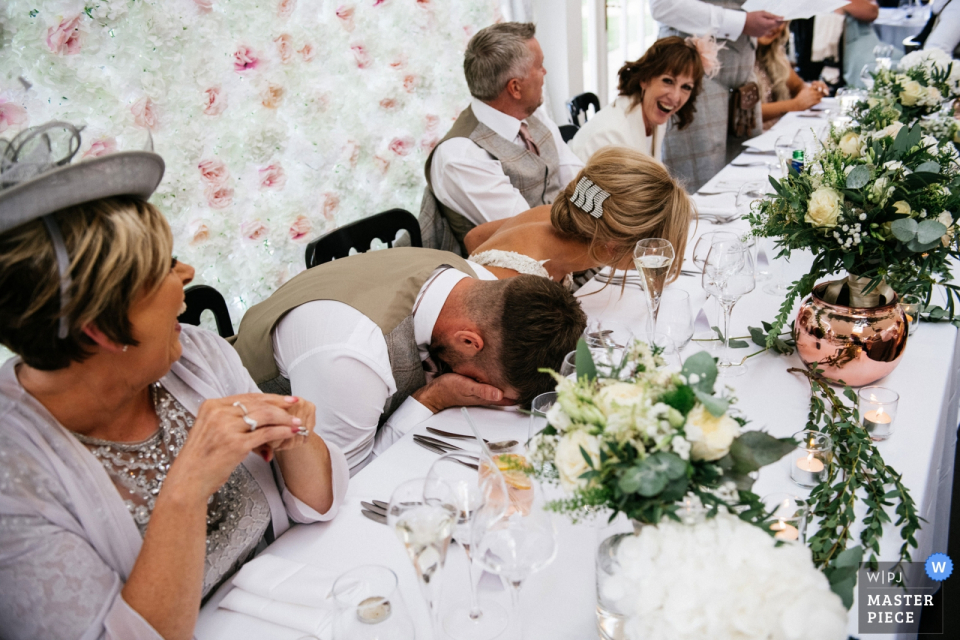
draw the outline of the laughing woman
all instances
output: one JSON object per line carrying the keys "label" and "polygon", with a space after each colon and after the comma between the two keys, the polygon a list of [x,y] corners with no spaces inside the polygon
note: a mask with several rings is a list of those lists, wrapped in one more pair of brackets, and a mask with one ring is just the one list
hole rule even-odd
{"label": "laughing woman", "polygon": [[[78,131],[59,122],[0,145],[5,156],[0,181],[0,342],[17,354],[0,367],[0,634],[7,639],[111,638],[164,640],[191,639],[202,600],[292,521],[313,522],[333,518],[349,481],[345,456],[314,433],[314,406],[304,400],[260,393],[231,347],[216,335],[176,322],[194,269],[171,258],[172,234],[162,214],[146,201],[160,181],[164,166],[159,155],[143,152],[118,153],[64,166],[72,154],[37,164],[37,155],[66,131],[73,151],[80,147]],[[18,167],[17,158],[30,158],[31,166]]]}
{"label": "laughing woman", "polygon": [[705,71],[704,62],[697,44],[676,36],[670,36],[656,41],[639,60],[625,64],[619,71],[619,96],[607,107],[601,110],[582,126],[570,143],[570,147],[585,164],[598,149],[611,145],[631,148],[661,160],[663,140],[669,120],[675,116],[678,129],[682,129],[693,121],[696,97],[699,92]]}

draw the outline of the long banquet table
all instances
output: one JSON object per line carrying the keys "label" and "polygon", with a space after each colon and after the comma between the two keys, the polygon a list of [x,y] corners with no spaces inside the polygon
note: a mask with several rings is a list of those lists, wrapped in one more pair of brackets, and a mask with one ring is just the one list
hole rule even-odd
{"label": "long banquet table", "polygon": [[[909,340],[901,365],[880,383],[897,391],[901,398],[895,433],[878,447],[885,460],[902,474],[926,522],[918,536],[919,547],[913,559],[921,562],[934,551],[945,551],[956,438],[960,358],[957,330],[949,324],[923,324]],[[458,410],[447,410],[428,419],[354,477],[339,515],[332,522],[295,526],[267,548],[268,553],[320,567],[334,575],[364,564],[388,565],[398,575],[403,596],[416,625],[418,638],[431,638],[426,606],[419,592],[413,567],[392,530],[360,515],[360,500],[388,500],[393,489],[405,480],[423,476],[437,456],[413,444],[412,434],[425,434],[426,426],[468,434],[469,430]],[[579,640],[597,636],[595,624],[595,553],[598,535],[596,527],[588,524],[573,525],[559,518],[559,551],[554,563],[525,581],[520,599],[524,637]],[[801,364],[796,354],[785,358],[768,352],[749,359],[745,376],[728,380],[739,400],[737,407],[752,421],[748,428],[762,428],[781,438],[804,429],[810,392],[805,378],[786,371]],[[299,639],[304,633],[216,607],[231,586],[228,582],[202,608],[195,634],[200,640]],[[626,290],[592,281],[577,293],[588,316],[617,331],[639,327],[644,313],[640,289],[629,285]],[[760,282],[755,291],[742,298],[733,311],[732,336],[747,336],[747,328],[774,319],[783,297],[763,293]],[[527,438],[529,418],[515,410],[471,409],[473,416],[488,439]],[[460,549],[451,546],[444,578],[442,607],[467,596],[466,562]],[[762,470],[753,490],[759,495],[783,491],[804,494],[792,483],[783,460]],[[738,184],[747,179],[766,179],[766,166],[739,167],[730,165],[705,186]],[[670,286],[690,293],[694,316],[705,304],[699,278],[684,276]],[[881,544],[881,560],[896,560],[900,542],[896,528],[887,524]],[[696,236],[711,230],[747,231],[747,222],[737,221],[723,226],[702,222],[692,230],[687,252],[690,256]],[[481,579],[481,592],[509,607],[509,595],[496,580]],[[733,194],[695,197],[706,210],[726,207],[733,212]],[[809,124],[812,120],[786,117],[776,126],[787,133]],[[799,275],[812,258],[799,255],[786,268],[787,277]],[[849,633],[857,635],[856,602],[850,616]],[[683,352],[684,358],[701,348],[693,341]],[[760,349],[752,345],[734,352],[742,356]],[[329,593],[330,583],[315,586]],[[770,156],[742,156],[770,160]]]}

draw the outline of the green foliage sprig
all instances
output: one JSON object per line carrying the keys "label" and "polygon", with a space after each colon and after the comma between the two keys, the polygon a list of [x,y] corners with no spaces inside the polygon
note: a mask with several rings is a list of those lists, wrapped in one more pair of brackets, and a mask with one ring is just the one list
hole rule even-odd
{"label": "green foliage sprig", "polygon": [[[911,561],[911,549],[917,549],[916,532],[922,527],[915,503],[900,474],[885,462],[861,422],[856,395],[850,387],[844,387],[843,395],[853,403],[853,408],[846,404],[817,369],[790,368],[788,372],[803,374],[811,385],[811,400],[806,429],[824,433],[832,438],[834,459],[828,470],[827,479],[812,490],[810,495],[811,515],[819,522],[819,530],[806,541],[812,552],[815,565],[827,574],[833,588],[849,607],[856,582],[856,567],[864,550],[870,551],[869,562],[875,567],[884,524],[892,522],[899,530],[903,542],[899,552],[899,561]],[[858,501],[866,507],[866,513],[861,521],[863,528],[859,535],[859,546],[847,548],[854,539],[853,527],[857,522],[856,508]],[[895,523],[888,512],[891,508],[896,516]]]}

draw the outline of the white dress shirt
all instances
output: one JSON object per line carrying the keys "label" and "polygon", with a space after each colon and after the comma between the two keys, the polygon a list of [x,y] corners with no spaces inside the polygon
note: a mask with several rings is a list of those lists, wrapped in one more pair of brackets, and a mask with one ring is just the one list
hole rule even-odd
{"label": "white dress shirt", "polygon": [[940,0],[932,5],[933,12],[938,14],[938,20],[928,37],[924,45],[924,50],[929,50],[935,48],[941,49],[952,56],[954,51],[960,42],[960,0],[953,0],[948,3],[944,0]]}
{"label": "white dress shirt", "polygon": [[[290,380],[292,394],[316,404],[316,430],[325,440],[338,446],[346,454],[351,476],[418,424],[434,414],[412,397],[407,397],[377,433],[377,427],[387,401],[397,390],[384,337],[379,325],[346,303],[324,300],[306,303],[292,310],[281,319],[273,333],[274,354],[280,373]],[[444,304],[454,286],[468,275],[451,268],[440,268],[422,286],[415,303],[414,328],[421,359],[426,361],[434,326]],[[480,280],[496,280],[495,276],[479,265],[469,263]]]}
{"label": "white dress shirt", "polygon": [[585,163],[600,148],[613,145],[627,147],[651,156],[660,162],[662,159],[662,145],[667,127],[666,123],[657,127],[651,136],[646,135],[646,125],[643,117],[642,108],[639,104],[630,111],[632,97],[620,96],[607,107],[599,111],[584,124],[570,142],[571,150]]}
{"label": "white dress shirt", "polygon": [[[531,208],[519,191],[511,183],[498,160],[467,138],[452,138],[439,145],[434,151],[430,175],[433,193],[441,203],[459,212],[476,225],[491,221],[515,216]],[[472,99],[471,106],[478,121],[489,127],[499,135],[521,147],[525,146],[519,135],[521,121],[491,107],[480,100]],[[551,132],[559,157],[559,180],[562,188],[575,178],[584,165],[564,142],[557,126],[541,106],[534,114]]]}
{"label": "white dress shirt", "polygon": [[729,9],[697,0],[650,0],[651,16],[659,23],[690,34],[701,35],[712,33],[719,39],[737,40],[742,33],[746,19],[746,12],[739,10]]}

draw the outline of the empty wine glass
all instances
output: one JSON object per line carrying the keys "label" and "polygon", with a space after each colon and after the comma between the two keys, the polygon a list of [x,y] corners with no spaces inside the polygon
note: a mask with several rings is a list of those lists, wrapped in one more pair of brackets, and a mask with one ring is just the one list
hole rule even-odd
{"label": "empty wine glass", "polygon": [[656,326],[661,294],[675,257],[675,251],[673,246],[668,240],[660,238],[649,238],[638,241],[634,250],[634,262],[642,278],[647,306],[649,312],[647,331],[650,335],[656,331]]}
{"label": "empty wine glass", "polygon": [[417,478],[403,483],[394,490],[387,511],[388,526],[395,529],[396,535],[404,545],[416,571],[421,589],[428,606],[434,636],[439,637],[438,608],[439,585],[448,547],[458,519],[458,511],[453,489],[440,479]]}
{"label": "empty wine glass", "polygon": [[892,57],[894,50],[893,44],[884,43],[880,43],[873,48],[873,55],[879,69],[890,69],[892,64]]}
{"label": "empty wine glass", "polygon": [[661,297],[658,324],[658,333],[662,333],[671,339],[675,346],[678,353],[685,348],[692,338],[694,333],[693,318],[690,303],[690,297],[687,292],[676,288],[672,288],[664,291]]}
{"label": "empty wine glass", "polygon": [[878,64],[875,62],[868,62],[863,67],[859,75],[860,81],[867,90],[872,90],[874,85],[874,75],[878,70]]}
{"label": "empty wine glass", "polygon": [[775,143],[775,151],[780,164],[781,172],[781,176],[784,180],[789,174],[789,169],[795,147],[794,142],[794,136],[788,135],[783,135],[778,137]]}
{"label": "empty wine glass", "polygon": [[[733,232],[723,231],[713,231],[702,234],[697,240],[694,246],[692,260],[702,274],[705,261],[713,242],[718,241],[737,241],[739,236]],[[722,310],[718,303],[715,309],[706,314],[711,327],[719,327],[722,320]],[[722,346],[718,347],[714,341],[715,335],[711,329],[705,336],[703,330],[697,337],[702,340],[712,340],[707,343],[709,352],[716,353]],[[707,298],[708,302],[711,297],[708,292]]]}
{"label": "empty wine glass", "polygon": [[[622,350],[611,347],[599,347],[588,349],[591,355],[594,363],[600,375],[609,375],[615,365],[619,364],[621,358]],[[565,357],[559,373],[564,377],[568,377],[576,373],[576,352],[575,350],[568,353]]]}
{"label": "empty wine glass", "polygon": [[736,206],[737,212],[742,218],[750,213],[754,202],[762,200],[767,197],[769,189],[769,181],[749,181],[742,185],[737,194],[736,199]]}
{"label": "empty wine glass", "polygon": [[[503,481],[499,474],[485,474],[482,478],[477,470],[467,465],[476,463],[476,457],[466,452],[452,452],[437,458],[428,472],[424,490],[425,501],[429,503],[435,498],[445,500],[446,487],[452,489],[453,500],[457,509],[457,518],[452,537],[464,550],[468,563],[468,576],[470,583],[470,603],[459,603],[445,613],[442,619],[443,629],[452,636],[464,640],[488,640],[501,634],[507,627],[509,620],[508,612],[493,600],[485,599],[479,602],[472,568],[471,545],[471,524],[478,511],[485,506],[490,495],[502,495],[507,489],[494,487],[495,483]],[[505,507],[503,500],[495,500],[490,511]]]}
{"label": "empty wine glass", "polygon": [[[503,578],[509,586],[517,637],[522,637],[520,609],[520,590],[524,581],[532,574],[549,565],[555,558],[557,551],[557,534],[552,514],[545,509],[545,501],[541,490],[527,478],[527,482],[533,495],[530,500],[515,508],[510,508],[498,515],[499,510],[490,502],[492,509],[482,508],[474,521],[475,560],[486,570]],[[514,482],[520,482],[521,470],[510,470]],[[505,482],[510,492],[511,486],[511,477],[506,477]]]}
{"label": "empty wine glass", "polygon": [[718,300],[724,312],[724,351],[718,363],[719,375],[723,377],[734,377],[744,374],[747,368],[742,362],[738,363],[731,362],[729,345],[730,333],[730,320],[733,307],[740,298],[753,290],[755,286],[754,263],[749,248],[741,242],[713,242],[705,264],[702,281],[704,290]]}
{"label": "empty wine glass", "polygon": [[767,270],[771,281],[764,285],[762,291],[768,294],[778,296],[785,296],[790,288],[790,283],[784,278],[784,268],[787,258],[777,257],[781,250],[776,245],[776,238],[767,237],[762,239],[763,245],[763,250],[768,263]]}
{"label": "empty wine glass", "polygon": [[558,395],[556,391],[552,391],[537,395],[531,403],[531,416],[528,437],[529,441],[547,426],[546,416],[551,407],[556,403]]}

